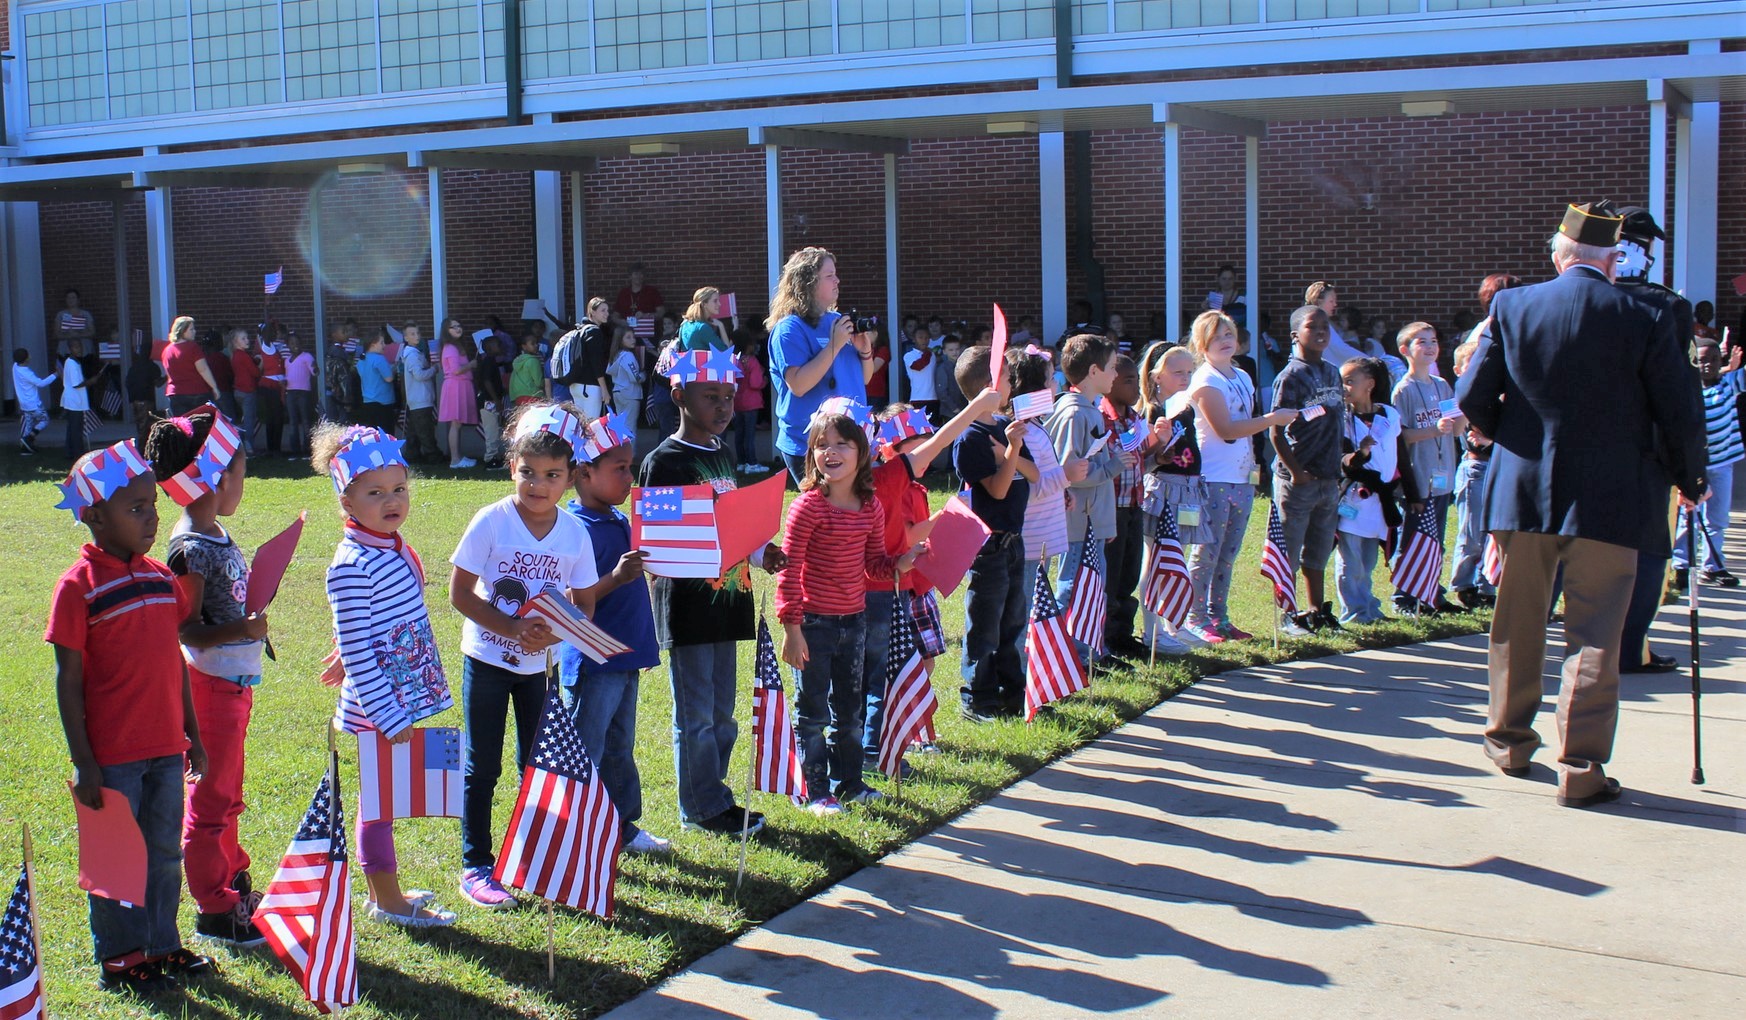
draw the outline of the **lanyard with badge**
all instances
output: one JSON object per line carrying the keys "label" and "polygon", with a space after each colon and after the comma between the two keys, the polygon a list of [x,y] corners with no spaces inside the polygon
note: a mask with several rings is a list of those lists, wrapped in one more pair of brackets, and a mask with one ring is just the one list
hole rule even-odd
{"label": "lanyard with badge", "polygon": [[[1440,433],[1430,439],[1435,456],[1435,469],[1431,477],[1428,495],[1442,495],[1452,491],[1450,466],[1444,463],[1444,448]],[[1433,399],[1426,400],[1423,392],[1424,384],[1411,379],[1420,404],[1427,409],[1435,407],[1438,414],[1429,427],[1435,428],[1442,418],[1455,416],[1460,413],[1456,401],[1452,398],[1446,400],[1440,399],[1440,392],[1434,381],[1430,388]]]}

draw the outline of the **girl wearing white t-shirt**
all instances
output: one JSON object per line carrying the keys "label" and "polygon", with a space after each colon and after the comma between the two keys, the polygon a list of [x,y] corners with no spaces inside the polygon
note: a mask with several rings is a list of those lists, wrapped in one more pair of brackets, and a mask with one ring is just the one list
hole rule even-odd
{"label": "girl wearing white t-shirt", "polygon": [[518,902],[492,875],[495,857],[491,828],[491,804],[501,769],[507,716],[513,706],[517,739],[517,776],[525,768],[546,696],[548,658],[558,638],[544,620],[518,614],[531,598],[549,590],[591,612],[597,576],[591,541],[581,519],[560,509],[570,483],[573,456],[582,443],[581,423],[568,405],[528,404],[518,414],[505,448],[514,494],[482,509],[473,517],[451,558],[450,602],[463,616],[463,711],[465,725],[460,892],[475,905],[489,909],[512,909]]}
{"label": "girl wearing white t-shirt", "polygon": [[1190,347],[1203,361],[1190,380],[1187,395],[1198,411],[1194,420],[1200,450],[1205,496],[1201,514],[1207,541],[1193,547],[1190,562],[1193,601],[1186,624],[1194,636],[1208,642],[1245,639],[1253,636],[1235,627],[1228,616],[1228,598],[1235,563],[1242,546],[1254,497],[1256,464],[1251,437],[1275,425],[1284,426],[1297,418],[1297,409],[1283,409],[1257,416],[1255,387],[1245,372],[1233,362],[1238,346],[1237,327],[1231,318],[1215,310],[1198,315],[1191,328]]}
{"label": "girl wearing white t-shirt", "polygon": [[1343,475],[1337,527],[1337,585],[1341,623],[1371,623],[1386,619],[1380,600],[1374,594],[1373,581],[1379,549],[1392,523],[1400,522],[1394,494],[1402,454],[1402,417],[1391,405],[1374,400],[1377,392],[1389,392],[1388,370],[1378,358],[1355,358],[1340,366],[1346,405],[1343,427]]}

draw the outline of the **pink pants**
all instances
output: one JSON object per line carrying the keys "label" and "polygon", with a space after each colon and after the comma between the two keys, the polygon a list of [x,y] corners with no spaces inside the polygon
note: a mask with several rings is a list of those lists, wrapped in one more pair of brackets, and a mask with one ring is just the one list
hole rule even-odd
{"label": "pink pants", "polygon": [[253,689],[189,668],[194,709],[209,762],[201,779],[190,787],[186,796],[182,843],[184,866],[190,892],[201,913],[219,913],[232,909],[241,899],[232,882],[237,873],[250,867],[250,857],[238,844],[238,820],[245,809],[243,795],[245,744],[252,707]]}

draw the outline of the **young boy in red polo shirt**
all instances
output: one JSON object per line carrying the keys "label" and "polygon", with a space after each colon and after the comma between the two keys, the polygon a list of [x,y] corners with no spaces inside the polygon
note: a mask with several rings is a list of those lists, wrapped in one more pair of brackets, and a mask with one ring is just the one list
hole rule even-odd
{"label": "young boy in red polo shirt", "polygon": [[184,782],[201,775],[206,765],[177,634],[187,606],[167,565],[147,556],[157,533],[156,478],[131,439],[81,457],[61,487],[64,497],[58,508],[68,509],[91,531],[91,541],[55,587],[45,639],[54,646],[58,705],[75,773],[74,797],[89,808],[100,809],[118,793],[139,824],[147,849],[147,885],[144,905],[131,905],[91,895],[90,922],[103,987],[147,992],[211,970],[214,961],[183,948],[176,924],[181,887],[180,844]]}

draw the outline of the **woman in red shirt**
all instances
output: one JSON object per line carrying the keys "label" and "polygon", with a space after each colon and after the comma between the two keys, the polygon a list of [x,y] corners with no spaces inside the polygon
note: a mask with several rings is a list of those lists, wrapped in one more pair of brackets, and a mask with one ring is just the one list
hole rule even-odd
{"label": "woman in red shirt", "polygon": [[739,458],[738,469],[744,473],[756,474],[768,471],[770,466],[760,461],[757,454],[755,435],[758,416],[764,405],[764,392],[768,384],[767,375],[759,359],[762,344],[754,337],[743,334],[735,360],[740,369],[741,379],[734,398],[734,421],[736,454]]}
{"label": "woman in red shirt", "polygon": [[183,416],[202,404],[214,401],[218,388],[216,379],[194,334],[194,318],[180,315],[173,321],[168,342],[162,353],[162,363],[167,381],[165,387],[172,416]]}

